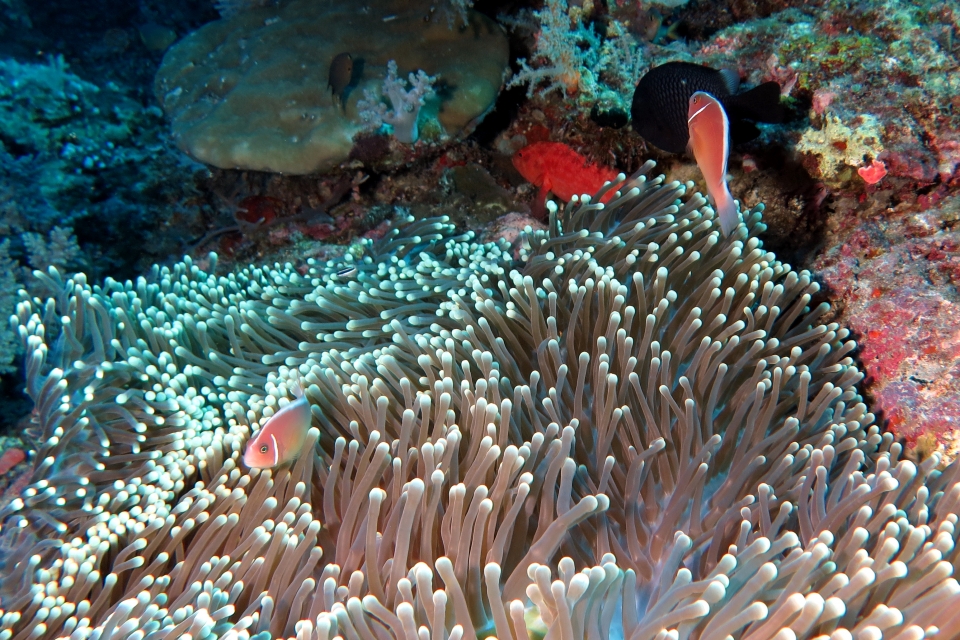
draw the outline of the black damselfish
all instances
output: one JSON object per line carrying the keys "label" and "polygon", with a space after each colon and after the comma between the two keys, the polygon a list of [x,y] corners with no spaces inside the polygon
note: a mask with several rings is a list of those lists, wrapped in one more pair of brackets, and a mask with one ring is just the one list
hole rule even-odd
{"label": "black damselfish", "polygon": [[740,143],[756,138],[760,132],[750,121],[772,123],[783,122],[783,110],[780,104],[780,85],[772,80],[738,95],[739,77],[735,71],[727,69],[721,70],[686,62],[669,62],[652,69],[641,78],[635,90],[631,110],[632,127],[646,140],[662,150],[674,153],[685,153],[689,139],[687,116],[689,99],[697,91],[709,93],[720,101],[728,116],[732,143]]}

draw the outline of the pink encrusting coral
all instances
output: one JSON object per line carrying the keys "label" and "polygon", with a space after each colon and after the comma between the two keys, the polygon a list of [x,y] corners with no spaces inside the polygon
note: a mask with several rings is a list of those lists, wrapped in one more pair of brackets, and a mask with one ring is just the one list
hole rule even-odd
{"label": "pink encrusting coral", "polygon": [[0,457],[0,475],[7,473],[26,459],[26,455],[22,449],[16,448],[15,447],[5,450]]}
{"label": "pink encrusting coral", "polygon": [[887,173],[885,164],[881,161],[874,159],[869,165],[858,168],[858,173],[864,180],[868,184],[872,185],[878,183]]}
{"label": "pink encrusting coral", "polygon": [[[793,270],[761,246],[761,206],[747,212],[729,237],[722,237],[705,198],[659,176],[648,162],[637,174],[582,202],[552,212],[548,229],[525,234],[518,261],[501,244],[481,244],[456,234],[447,220],[405,220],[383,238],[339,263],[255,267],[218,277],[186,261],[136,281],[91,287],[82,275],[43,274],[51,298],[25,297],[17,308],[39,449],[28,488],[1,512],[0,621],[13,638],[167,637],[427,640],[628,637],[632,639],[921,638],[934,626],[947,638],[960,634],[953,566],[959,562],[960,464],[938,470],[939,455],[915,464],[877,424],[855,387],[861,379],[848,329],[820,322],[830,307],[812,302],[819,289],[809,272]],[[256,424],[270,424],[301,380],[312,411],[305,452],[271,470],[247,469],[238,463]]]}
{"label": "pink encrusting coral", "polygon": [[843,319],[858,335],[861,360],[868,376],[868,389],[892,432],[914,446],[921,436],[931,437],[940,450],[954,459],[960,451],[960,297],[956,294],[960,283],[960,234],[950,221],[958,219],[958,201],[954,196],[923,213],[897,218],[883,225],[867,222],[818,260],[818,270],[834,296],[843,304]]}

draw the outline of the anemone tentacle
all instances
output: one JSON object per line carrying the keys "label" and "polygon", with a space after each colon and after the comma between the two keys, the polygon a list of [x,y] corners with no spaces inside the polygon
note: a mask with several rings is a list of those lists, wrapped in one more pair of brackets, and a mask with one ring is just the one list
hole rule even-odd
{"label": "anemone tentacle", "polygon": [[[37,274],[50,288],[49,299],[22,299],[16,319],[27,353],[27,389],[35,403],[32,432],[38,443],[31,483],[1,513],[0,638],[401,638],[581,638],[682,639],[918,638],[960,635],[956,580],[960,466],[939,469],[936,455],[917,465],[877,425],[859,393],[848,330],[819,322],[829,307],[812,303],[819,289],[808,272],[793,270],[761,246],[762,207],[748,211],[730,238],[721,238],[713,209],[687,185],[652,176],[650,164],[604,188],[616,192],[606,205],[586,196],[551,212],[547,231],[527,231],[518,260],[504,244],[482,244],[455,232],[448,220],[406,220],[359,258],[345,258],[356,271],[344,279],[341,264],[251,267],[223,277],[188,260],[135,281],[91,286],[82,275]],[[293,385],[302,385],[314,412],[306,454],[274,470],[247,470],[240,451],[252,432],[294,397]]]}

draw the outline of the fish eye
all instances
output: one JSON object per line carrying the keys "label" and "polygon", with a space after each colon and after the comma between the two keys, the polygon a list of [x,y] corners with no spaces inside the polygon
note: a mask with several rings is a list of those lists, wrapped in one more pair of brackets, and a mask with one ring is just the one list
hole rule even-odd
{"label": "fish eye", "polygon": [[266,454],[267,453],[269,448],[268,447],[267,445],[262,445],[260,448],[260,453]]}

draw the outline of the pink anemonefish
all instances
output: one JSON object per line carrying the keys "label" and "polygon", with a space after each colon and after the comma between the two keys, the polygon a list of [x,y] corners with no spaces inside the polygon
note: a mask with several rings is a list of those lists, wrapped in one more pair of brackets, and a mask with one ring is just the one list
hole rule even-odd
{"label": "pink anemonefish", "polygon": [[262,469],[273,468],[297,458],[304,446],[311,423],[311,407],[301,388],[297,385],[294,389],[295,400],[287,404],[270,417],[262,427],[249,440],[242,460],[247,467]]}
{"label": "pink anemonefish", "polygon": [[688,111],[689,149],[694,156],[706,182],[708,194],[712,200],[717,211],[723,236],[729,236],[739,223],[739,214],[737,204],[730,193],[726,179],[730,137],[729,132],[729,122],[723,107],[716,98],[705,92],[697,91],[690,96]]}

